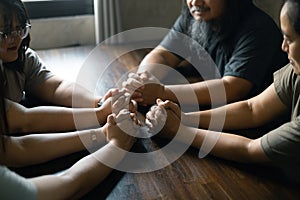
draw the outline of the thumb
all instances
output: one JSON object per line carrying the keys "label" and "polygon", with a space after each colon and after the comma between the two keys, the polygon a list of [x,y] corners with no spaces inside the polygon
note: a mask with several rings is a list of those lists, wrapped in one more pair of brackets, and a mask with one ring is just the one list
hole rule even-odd
{"label": "thumb", "polygon": [[116,125],[115,119],[113,118],[115,118],[113,114],[110,114],[107,118],[107,123],[111,125]]}

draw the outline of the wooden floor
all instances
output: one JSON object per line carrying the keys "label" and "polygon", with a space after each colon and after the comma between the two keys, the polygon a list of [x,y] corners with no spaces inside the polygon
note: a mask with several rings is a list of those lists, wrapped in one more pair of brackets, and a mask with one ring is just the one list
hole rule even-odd
{"label": "wooden floor", "polygon": [[[101,199],[118,200],[122,199],[126,200],[141,199],[149,200],[160,199],[215,199],[219,200],[226,199],[233,199],[237,200],[246,199],[264,200],[283,199],[300,199],[300,185],[288,180],[277,170],[272,168],[253,165],[244,165],[222,160],[211,156],[200,159],[197,157],[198,151],[191,147],[187,152],[172,164],[160,170],[148,173],[126,173],[115,171],[102,183],[82,199]],[[47,63],[54,72],[70,80],[73,80],[85,59],[89,54],[93,47],[78,47],[72,48],[38,51],[43,60]],[[140,60],[144,57],[148,50],[139,50],[122,56],[114,62],[118,69],[112,72],[121,75],[127,71],[136,68]],[[133,149],[136,152],[149,152],[154,149],[158,149],[164,146],[166,141],[147,138],[149,139],[140,139]],[[67,166],[65,157],[58,162],[62,162],[65,168]],[[116,47],[106,47],[113,52],[116,51]],[[106,77],[108,83],[112,78],[111,74]],[[78,159],[78,155],[73,156],[73,160],[70,164]],[[102,88],[104,90],[109,89],[110,83]],[[27,175],[33,171],[27,168]],[[46,163],[52,167],[55,165]],[[46,166],[41,164],[40,168]],[[84,153],[79,156],[86,155]]]}

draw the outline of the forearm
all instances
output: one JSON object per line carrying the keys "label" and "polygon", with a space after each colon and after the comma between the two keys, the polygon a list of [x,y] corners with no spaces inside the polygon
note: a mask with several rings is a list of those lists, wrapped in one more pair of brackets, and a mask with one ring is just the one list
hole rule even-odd
{"label": "forearm", "polygon": [[221,127],[225,130],[231,130],[244,129],[256,127],[262,124],[263,122],[260,123],[259,121],[255,120],[256,116],[252,108],[250,104],[249,106],[249,101],[243,101],[234,103],[225,106],[214,109],[197,112],[191,113],[187,113],[188,119],[194,117],[198,115],[199,123],[199,127],[207,129],[208,128],[215,129],[217,126],[219,131]]}
{"label": "forearm", "polygon": [[[38,190],[38,199],[78,199],[89,191],[98,184],[112,171],[111,167],[115,166],[123,159],[127,152],[120,153],[110,142],[108,144],[94,153],[80,160],[63,174],[60,176],[46,176],[32,179],[37,186]],[[110,160],[111,168],[102,163],[103,160]]]}
{"label": "forearm", "polygon": [[215,79],[217,80],[212,80],[190,84],[175,85],[171,85],[165,86],[165,90],[164,99],[166,100],[168,99],[176,102],[176,96],[180,103],[191,105],[197,103],[202,106],[207,106],[212,104],[214,106],[227,104],[225,103],[227,102],[225,88],[222,79]]}
{"label": "forearm", "polygon": [[66,81],[62,81],[55,91],[53,98],[51,103],[58,105],[69,107],[86,108],[93,108],[97,107],[97,103],[99,102],[100,98],[99,96],[95,96],[93,93],[88,90],[77,84],[71,83]]}
{"label": "forearm", "polygon": [[[10,108],[9,113],[8,111],[7,115],[10,133],[14,133],[41,132],[58,132],[75,130],[77,128],[83,129],[97,126],[104,121],[107,115],[99,108],[95,109],[81,108],[76,109],[60,107],[49,106],[45,107],[36,107],[28,109],[16,104],[15,106]],[[74,119],[76,119],[77,124],[76,128]]]}
{"label": "forearm", "polygon": [[[23,166],[41,163],[82,150],[96,147],[95,145],[99,146],[106,141],[101,129],[97,129],[93,130],[89,130],[77,132],[64,133],[44,134],[34,134],[25,136],[17,137],[7,137],[5,147],[6,150],[2,157],[1,161],[8,166]],[[96,135],[96,140],[92,140],[92,134]]]}
{"label": "forearm", "polygon": [[[194,134],[194,139],[191,145],[201,151],[199,155],[202,157],[206,156],[207,154],[211,154],[217,157],[238,162],[246,163],[253,162],[267,162],[268,160],[261,150],[260,145],[260,140],[253,140],[237,135],[218,132],[206,130],[199,129],[185,126],[183,126],[182,131],[186,134]],[[253,148],[254,145],[260,146],[258,147]]]}
{"label": "forearm", "polygon": [[[152,74],[157,78],[160,80],[164,78],[168,73],[165,67],[169,67],[173,68],[174,67],[178,66],[181,60],[177,57],[165,49],[161,47],[157,47],[148,54],[145,57],[140,64],[140,65],[137,72],[142,72],[147,71]],[[166,66],[164,67],[161,66]]]}

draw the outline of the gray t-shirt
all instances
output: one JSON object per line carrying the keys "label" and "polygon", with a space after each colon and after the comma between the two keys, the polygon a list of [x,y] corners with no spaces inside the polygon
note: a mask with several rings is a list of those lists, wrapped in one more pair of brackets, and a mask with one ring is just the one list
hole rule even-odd
{"label": "gray t-shirt", "polygon": [[[240,22],[230,37],[230,45],[227,45],[227,51],[223,49],[224,43],[228,40],[221,42],[213,40],[208,42],[206,47],[201,47],[196,41],[192,42],[183,36],[183,34],[191,37],[187,30],[184,29],[186,22],[190,27],[194,20],[191,15],[186,21],[182,14],[174,24],[171,30],[160,44],[162,46],[170,51],[175,53],[185,59],[190,60],[192,65],[197,69],[205,80],[216,78],[220,78],[224,76],[233,76],[248,80],[254,85],[247,98],[257,95],[267,88],[273,81],[273,73],[288,63],[286,54],[281,50],[282,36],[279,29],[273,20],[265,13],[252,4],[244,14],[245,16]],[[209,55],[216,65],[203,64],[207,62],[203,57],[208,57]],[[215,71],[212,67],[217,68],[219,74],[214,77]],[[206,53],[199,49],[204,48]],[[201,33],[199,28],[198,32]]]}
{"label": "gray t-shirt", "polygon": [[6,97],[11,100],[20,103],[25,93],[29,95],[33,88],[44,81],[53,76],[53,73],[46,69],[45,65],[34,51],[30,49],[28,49],[25,54],[25,61],[23,69],[17,70],[10,66],[3,66],[3,72],[6,77],[6,83],[7,93]]}
{"label": "gray t-shirt", "polygon": [[32,200],[37,199],[37,189],[33,182],[25,179],[25,178],[20,176],[13,172],[8,169],[7,167],[0,165],[0,199],[3,200],[21,200],[19,199],[26,200]]}
{"label": "gray t-shirt", "polygon": [[264,151],[267,156],[276,164],[280,166],[294,178],[300,180],[300,172],[299,168],[300,164],[300,112],[299,108],[300,104],[300,77],[293,72],[292,66],[289,64],[275,73],[274,74],[274,83],[276,91],[279,97],[284,104],[289,108],[291,108],[291,121],[270,132],[262,137],[261,144]]}

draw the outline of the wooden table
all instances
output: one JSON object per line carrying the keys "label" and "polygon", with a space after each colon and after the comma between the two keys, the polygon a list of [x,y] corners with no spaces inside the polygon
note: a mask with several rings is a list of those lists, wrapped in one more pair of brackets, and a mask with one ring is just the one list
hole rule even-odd
{"label": "wooden table", "polygon": [[[279,171],[273,168],[254,165],[245,165],[223,160],[212,156],[208,156],[202,159],[198,159],[198,150],[190,147],[178,160],[164,168],[153,172],[145,173],[126,173],[114,170],[104,181],[82,199],[86,200],[93,199],[125,200],[142,199],[146,200],[163,199],[215,199],[219,200],[226,199],[253,199],[257,200],[276,199],[300,199],[299,184],[288,181]],[[141,60],[149,50],[138,50],[124,55],[111,64],[113,72],[108,72],[107,76],[107,80],[114,80],[110,75],[120,76],[127,71],[136,68]],[[23,170],[23,175],[27,176],[31,176],[34,170],[37,176],[36,169],[43,169],[41,174],[47,171],[53,172],[58,169],[60,170],[69,166],[81,157],[87,154],[87,152],[81,152],[67,157],[58,159],[45,164],[29,167]],[[136,152],[150,152],[156,149],[162,148],[168,141],[157,138],[140,139],[132,150]],[[116,51],[116,47],[106,47],[112,52]],[[111,85],[107,84],[102,88],[105,92]],[[56,50],[58,55],[63,56],[63,50]],[[51,52],[47,51],[44,55],[43,52],[39,52],[42,56],[47,54],[51,56]]]}

